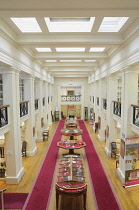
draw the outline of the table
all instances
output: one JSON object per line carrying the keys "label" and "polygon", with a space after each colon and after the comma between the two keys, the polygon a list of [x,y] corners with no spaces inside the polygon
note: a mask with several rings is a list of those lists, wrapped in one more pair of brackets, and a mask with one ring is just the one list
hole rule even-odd
{"label": "table", "polygon": [[74,138],[74,136],[82,135],[83,134],[83,130],[81,129],[76,129],[78,128],[74,129],[70,129],[66,128],[67,129],[61,129],[61,134],[66,136],[70,136],[70,140],[73,140]]}
{"label": "table", "polygon": [[[70,155],[75,154],[74,151],[74,149],[80,149],[86,146],[86,143],[82,141],[76,140],[69,140],[68,138],[69,142],[68,141],[69,145],[67,144],[67,140],[63,141],[57,142],[57,146],[64,149],[69,149],[69,153],[64,154],[62,155],[72,154]],[[79,154],[75,153],[78,155],[81,155]]]}
{"label": "table", "polygon": [[61,157],[60,162],[59,170],[58,175],[58,179],[56,183],[56,209],[58,210],[59,199],[59,195],[61,195],[66,197],[70,196],[69,197],[83,196],[83,208],[86,209],[86,199],[87,185],[85,181],[83,163],[83,161],[81,156],[77,156],[73,155],[74,156],[67,156]]}

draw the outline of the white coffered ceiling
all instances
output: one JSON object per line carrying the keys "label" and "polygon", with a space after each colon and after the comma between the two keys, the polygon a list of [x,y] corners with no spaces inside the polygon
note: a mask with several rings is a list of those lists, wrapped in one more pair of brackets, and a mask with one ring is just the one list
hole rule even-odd
{"label": "white coffered ceiling", "polygon": [[[23,48],[26,52],[32,56],[32,58],[55,77],[66,77],[70,76],[87,77],[115,52],[126,40],[132,34],[131,31],[136,32],[133,29],[139,21],[139,1],[135,0],[130,1],[126,0],[118,1],[105,0],[107,1],[99,0],[95,1],[91,0],[81,0],[71,1],[59,0],[61,1],[53,0],[49,1],[45,0],[28,0],[21,1],[14,0],[10,1],[6,0],[0,0],[0,17],[2,26],[5,27],[5,32],[17,43],[19,47]],[[15,24],[15,20],[10,18],[34,18],[38,25],[37,32],[22,32]],[[111,19],[104,19],[104,17],[120,17],[114,19],[115,22],[111,23]],[[25,30],[35,30],[35,26],[31,25]],[[118,32],[111,32],[113,25],[115,31],[120,28]],[[105,25],[100,28],[103,20],[105,20]],[[105,48],[100,52],[98,52],[98,48]],[[121,17],[125,17],[126,19],[121,20]],[[96,50],[89,50],[96,47]],[[118,24],[122,24],[121,29]],[[82,32],[85,28],[87,32]],[[68,53],[66,48],[70,48]],[[84,23],[82,28],[81,21]],[[60,29],[65,32],[59,32]],[[83,51],[78,52],[80,48]],[[57,50],[62,47],[64,49]],[[26,26],[29,24],[26,21]],[[103,31],[108,30],[108,33]],[[75,30],[79,32],[72,32]],[[110,25],[106,25],[107,22]]]}

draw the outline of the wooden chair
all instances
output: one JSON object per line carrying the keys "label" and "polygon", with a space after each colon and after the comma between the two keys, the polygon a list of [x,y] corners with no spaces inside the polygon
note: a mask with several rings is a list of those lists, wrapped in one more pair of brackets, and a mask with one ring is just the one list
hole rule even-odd
{"label": "wooden chair", "polygon": [[23,141],[22,146],[22,157],[25,156],[26,157],[27,156],[26,153],[27,142],[25,141]]}
{"label": "wooden chair", "polygon": [[48,140],[49,134],[49,130],[44,130],[43,133],[43,141]]}
{"label": "wooden chair", "polygon": [[120,156],[118,154],[116,142],[111,142],[111,157],[114,157],[116,160],[116,156]]}

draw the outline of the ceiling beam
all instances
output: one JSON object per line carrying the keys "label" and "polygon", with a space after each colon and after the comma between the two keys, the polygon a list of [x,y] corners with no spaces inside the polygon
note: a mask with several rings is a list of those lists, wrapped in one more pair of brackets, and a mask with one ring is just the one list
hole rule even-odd
{"label": "ceiling beam", "polygon": [[105,45],[110,44],[122,44],[124,41],[123,37],[120,35],[113,34],[109,35],[103,34],[96,34],[90,35],[86,34],[80,35],[75,34],[69,35],[70,34],[66,35],[39,35],[32,34],[30,35],[18,35],[17,38],[17,43],[21,45],[31,45],[35,44],[35,45],[39,44],[43,43],[42,44],[46,43],[52,45],[52,44],[59,45],[63,44],[67,46],[68,45],[70,45],[72,48],[71,41],[75,46],[75,43],[79,45],[79,44],[83,46],[85,44],[94,44],[92,43],[99,44]]}
{"label": "ceiling beam", "polygon": [[39,52],[34,54],[34,58],[39,59],[49,59],[47,58],[51,59],[49,58],[56,59],[62,59],[63,61],[63,57],[65,59],[69,58],[67,59],[78,59],[76,58],[84,59],[88,58],[89,59],[96,59],[94,58],[98,59],[107,58],[107,54],[105,53],[100,53],[102,52],[96,53],[91,53],[93,52],[85,53],[66,53],[62,52],[54,53],[43,53],[43,52],[41,53]]}

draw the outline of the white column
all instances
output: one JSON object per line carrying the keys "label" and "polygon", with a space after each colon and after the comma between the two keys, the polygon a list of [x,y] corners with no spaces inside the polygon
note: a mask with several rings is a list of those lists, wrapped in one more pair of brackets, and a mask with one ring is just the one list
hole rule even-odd
{"label": "white column", "polygon": [[29,117],[25,122],[25,128],[26,126],[25,133],[25,139],[27,142],[27,156],[33,156],[35,155],[37,151],[35,135],[33,135],[35,127],[35,115],[34,98],[34,77],[30,75],[24,78],[24,97],[25,101],[29,101],[29,108],[28,106],[29,112]]}
{"label": "white column", "polygon": [[6,149],[5,147],[6,153],[6,173],[7,175],[6,180],[6,184],[18,184],[20,181],[24,173],[24,169],[22,166],[21,145],[20,123],[20,115],[19,94],[19,73],[16,69],[10,68],[6,69],[6,67],[3,74],[3,101],[5,105],[10,105],[9,110],[10,126],[10,130],[9,132],[5,134],[6,142]]}
{"label": "white column", "polygon": [[37,80],[35,83],[36,99],[39,99],[38,104],[38,112],[36,118],[37,119],[36,122],[36,133],[37,131],[36,141],[43,141],[43,139],[42,132],[43,134],[42,119],[43,115],[42,115],[43,113],[42,108],[43,110],[42,105],[42,80]]}
{"label": "white column", "polygon": [[106,98],[106,81],[100,80],[99,81],[99,115],[101,120],[99,121],[101,121],[100,124],[100,129],[98,131],[98,140],[101,141],[105,141],[105,137],[106,121],[106,116],[104,112],[103,111],[103,98]]}
{"label": "white column", "polygon": [[52,114],[51,116],[52,112],[52,108],[51,95],[52,97],[51,92],[51,85],[49,82],[48,87],[48,94],[49,98],[48,111],[48,125],[51,126],[52,124]]}
{"label": "white column", "polygon": [[111,154],[111,142],[116,140],[117,138],[117,129],[115,129],[116,125],[116,121],[113,118],[113,100],[115,100],[116,102],[117,96],[117,77],[112,76],[107,78],[107,118],[106,123],[109,128],[109,134],[107,138],[106,139],[106,144],[105,151],[108,156],[112,155]]}
{"label": "white column", "polygon": [[[121,114],[122,112],[121,119],[121,137],[125,136],[123,137],[127,138],[128,137],[133,137],[136,135],[131,129],[132,115],[132,111],[131,104],[137,104],[137,100],[138,96],[137,97],[138,91],[138,74],[136,70],[132,69],[127,69],[123,72],[122,77],[122,107]],[[125,161],[120,155],[119,167],[117,170],[117,172],[122,182],[124,183],[125,177]],[[124,138],[123,139],[124,141]]]}
{"label": "white column", "polygon": [[43,109],[44,124],[43,130],[48,129],[48,121],[47,117],[48,111],[48,84],[45,80],[43,83],[44,83],[43,86],[43,97],[45,97],[45,106],[43,107],[44,111]]}
{"label": "white column", "polygon": [[[97,123],[98,123],[99,110],[97,104],[97,98],[99,94],[98,87],[99,89],[98,82],[99,81],[95,81],[94,86],[94,110],[95,116],[95,120],[94,124]],[[94,128],[95,128],[95,127],[94,126]]]}

